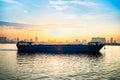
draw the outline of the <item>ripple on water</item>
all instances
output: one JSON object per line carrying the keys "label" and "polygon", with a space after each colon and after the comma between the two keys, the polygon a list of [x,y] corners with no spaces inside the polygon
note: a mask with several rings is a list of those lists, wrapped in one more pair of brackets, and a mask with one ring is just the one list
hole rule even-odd
{"label": "ripple on water", "polygon": [[[120,48],[115,46],[115,47],[108,46],[108,48],[106,45],[106,50],[104,55],[93,55],[75,54],[48,54],[40,53],[34,54],[25,53],[20,54],[16,52],[18,51],[0,51],[0,79],[3,80],[83,80],[89,79],[87,80],[97,80],[101,79],[106,80],[119,80],[120,78]],[[9,47],[10,49],[10,44]]]}

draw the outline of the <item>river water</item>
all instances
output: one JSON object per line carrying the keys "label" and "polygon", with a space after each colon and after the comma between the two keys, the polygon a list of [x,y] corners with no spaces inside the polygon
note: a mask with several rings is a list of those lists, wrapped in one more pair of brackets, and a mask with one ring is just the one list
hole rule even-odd
{"label": "river water", "polygon": [[80,54],[52,54],[36,53],[32,54],[24,53],[17,53],[16,47],[15,44],[0,44],[0,80],[120,80],[120,46],[104,46],[101,50],[102,53],[99,55],[93,55],[78,53]]}

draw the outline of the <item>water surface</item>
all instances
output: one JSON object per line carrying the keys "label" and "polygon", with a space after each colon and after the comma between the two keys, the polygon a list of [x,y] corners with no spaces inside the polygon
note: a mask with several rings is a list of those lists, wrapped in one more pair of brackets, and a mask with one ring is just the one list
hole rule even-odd
{"label": "water surface", "polygon": [[0,44],[0,79],[3,80],[97,80],[101,79],[106,80],[120,80],[120,46],[105,46],[105,48],[102,48],[101,52],[103,52],[99,55],[89,55],[81,53],[77,54],[53,54],[35,53],[31,54],[27,53],[19,53],[17,52],[15,44]]}

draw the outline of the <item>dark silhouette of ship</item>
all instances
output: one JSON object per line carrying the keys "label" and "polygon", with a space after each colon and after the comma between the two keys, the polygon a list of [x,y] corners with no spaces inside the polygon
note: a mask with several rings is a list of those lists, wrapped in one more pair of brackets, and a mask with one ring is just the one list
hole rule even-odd
{"label": "dark silhouette of ship", "polygon": [[89,42],[89,43],[85,45],[81,44],[33,44],[32,42],[28,42],[20,41],[19,42],[18,41],[16,45],[18,49],[18,52],[35,52],[36,54],[36,52],[51,53],[98,53],[100,49],[105,45],[98,42]]}

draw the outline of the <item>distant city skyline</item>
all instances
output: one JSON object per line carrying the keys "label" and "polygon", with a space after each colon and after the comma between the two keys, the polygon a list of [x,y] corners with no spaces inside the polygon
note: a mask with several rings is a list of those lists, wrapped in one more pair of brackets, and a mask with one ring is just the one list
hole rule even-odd
{"label": "distant city skyline", "polygon": [[118,42],[120,42],[120,1],[118,0],[0,0],[0,7],[1,5],[0,14],[0,21],[4,21],[0,23],[0,35],[6,36],[10,38],[18,37],[22,39],[29,38],[33,38],[38,35],[40,41],[41,40],[43,41],[52,40],[63,41],[68,40],[72,41],[76,39],[84,39],[88,41],[93,37],[104,37],[108,40],[112,37]]}
{"label": "distant city skyline", "polygon": [[106,37],[90,37],[92,38],[88,41],[85,39],[76,39],[72,41],[70,40],[61,41],[53,40],[49,40],[45,41],[39,40],[39,36],[38,38],[37,36],[33,38],[29,38],[21,39],[17,37],[15,38],[9,38],[5,36],[0,36],[0,43],[15,43],[19,41],[33,42],[38,43],[47,44],[45,43],[50,44],[88,44],[90,42],[99,42],[104,44],[105,43],[112,43],[110,44],[115,43],[120,43],[117,41],[112,37],[109,39],[104,38]]}

